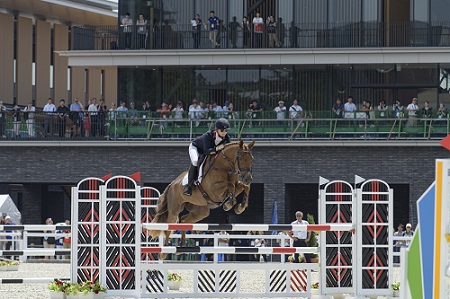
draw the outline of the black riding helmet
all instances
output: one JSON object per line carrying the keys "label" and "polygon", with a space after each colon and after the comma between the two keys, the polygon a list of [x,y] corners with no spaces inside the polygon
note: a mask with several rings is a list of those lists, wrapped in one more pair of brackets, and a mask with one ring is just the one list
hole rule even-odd
{"label": "black riding helmet", "polygon": [[230,128],[230,124],[229,124],[228,120],[225,119],[225,118],[221,118],[216,121],[216,129],[224,130],[228,130]]}

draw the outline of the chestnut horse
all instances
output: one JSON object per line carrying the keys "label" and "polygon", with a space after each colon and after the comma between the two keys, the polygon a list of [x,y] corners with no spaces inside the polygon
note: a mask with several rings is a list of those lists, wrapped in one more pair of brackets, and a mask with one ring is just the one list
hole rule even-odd
{"label": "chestnut horse", "polygon": [[[168,185],[159,199],[156,210],[156,215],[152,222],[155,223],[195,223],[205,218],[210,214],[210,210],[218,207],[222,205],[225,211],[227,211],[233,208],[236,214],[240,214],[248,207],[248,198],[250,190],[250,185],[252,181],[252,165],[253,157],[251,151],[255,143],[255,141],[247,145],[242,140],[239,142],[229,143],[225,145],[223,149],[215,154],[209,155],[203,167],[201,185],[193,185],[193,191],[191,196],[187,196],[183,194],[183,190],[182,181],[187,172],[184,172]],[[236,196],[244,191],[244,196],[242,202],[237,204]],[[162,231],[149,231],[150,235],[154,238],[158,237]],[[166,238],[165,241],[167,247],[171,231],[165,231]],[[179,219],[179,214],[185,209],[189,212]],[[182,244],[184,244],[185,233],[183,232]]]}

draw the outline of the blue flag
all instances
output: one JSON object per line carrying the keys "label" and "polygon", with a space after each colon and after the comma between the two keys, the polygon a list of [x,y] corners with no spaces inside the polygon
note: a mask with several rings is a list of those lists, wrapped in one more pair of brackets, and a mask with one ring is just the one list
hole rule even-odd
{"label": "blue flag", "polygon": [[[277,199],[275,199],[273,203],[272,217],[271,224],[278,224],[278,220],[277,203]],[[272,234],[275,235],[277,234],[277,231],[273,231]]]}

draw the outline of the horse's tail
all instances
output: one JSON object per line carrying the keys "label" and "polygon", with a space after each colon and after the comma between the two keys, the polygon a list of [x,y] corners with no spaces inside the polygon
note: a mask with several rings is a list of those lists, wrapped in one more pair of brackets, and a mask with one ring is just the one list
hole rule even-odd
{"label": "horse's tail", "polygon": [[[152,221],[152,223],[166,223],[168,215],[168,202],[167,195],[168,191],[172,184],[171,182],[166,188],[159,198],[158,203],[156,209],[156,214]],[[151,230],[150,229],[149,234],[154,238],[158,237],[161,233],[161,231],[157,230]]]}

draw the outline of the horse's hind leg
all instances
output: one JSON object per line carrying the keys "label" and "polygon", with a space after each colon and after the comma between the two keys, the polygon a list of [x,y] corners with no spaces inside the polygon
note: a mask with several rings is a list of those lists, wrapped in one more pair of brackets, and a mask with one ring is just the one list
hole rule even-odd
{"label": "horse's hind leg", "polygon": [[[164,246],[168,246],[169,244],[169,239],[171,232],[172,231],[164,231],[165,239]],[[166,257],[166,253],[160,253],[160,259],[163,259],[163,261]]]}
{"label": "horse's hind leg", "polygon": [[235,213],[239,215],[240,214],[248,207],[248,201],[250,189],[250,185],[244,185],[240,183],[239,183],[236,194],[239,194],[243,189],[244,193],[243,200],[237,205],[236,205],[234,209]]}

